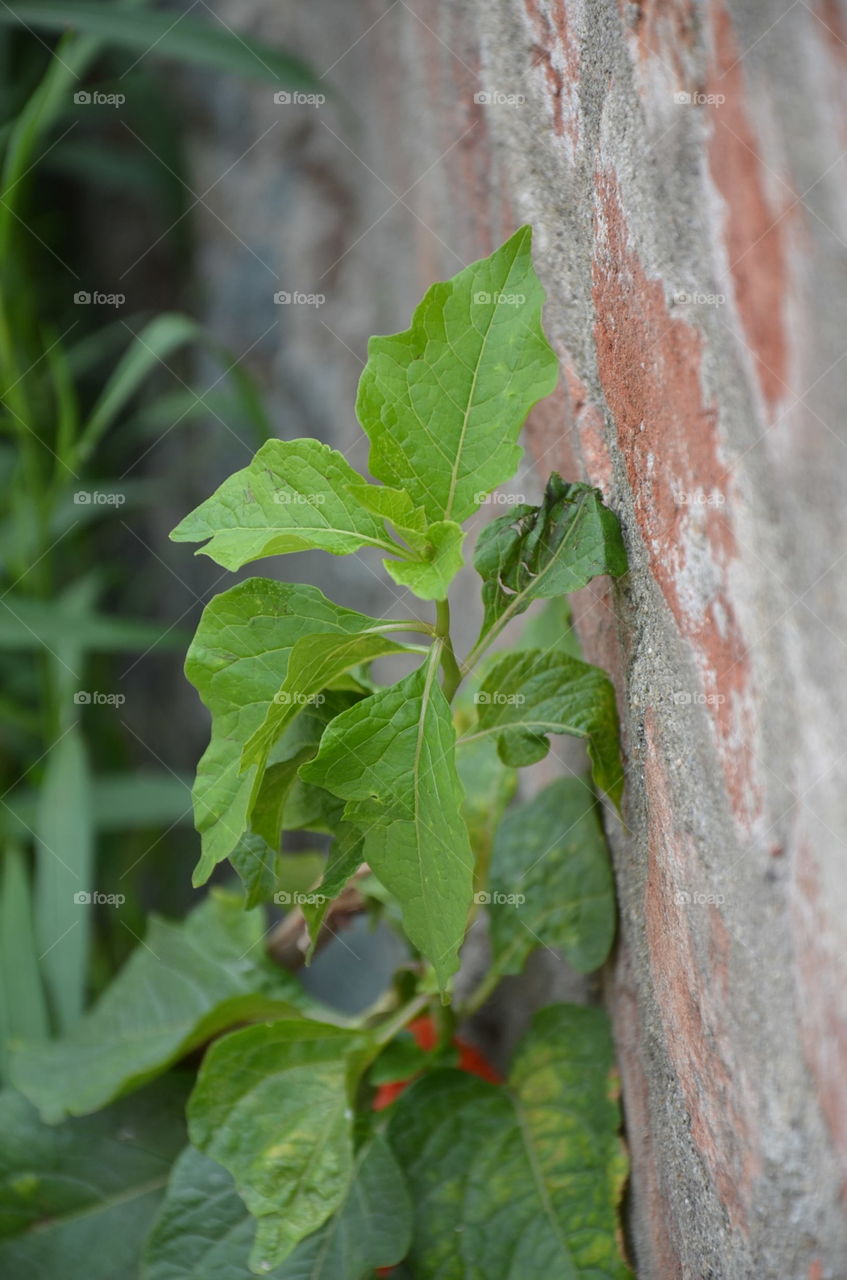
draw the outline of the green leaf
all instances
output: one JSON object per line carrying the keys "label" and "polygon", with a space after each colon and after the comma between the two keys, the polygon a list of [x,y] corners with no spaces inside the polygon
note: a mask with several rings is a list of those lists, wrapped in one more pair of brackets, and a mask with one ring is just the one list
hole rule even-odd
{"label": "green leaf", "polygon": [[166,1185],[171,1163],[185,1142],[185,1083],[172,1075],[92,1116],[51,1127],[42,1123],[28,1101],[10,1089],[0,1095],[0,1129],[4,1135],[0,1157],[0,1275],[38,1280],[110,1280],[137,1275],[141,1249]]}
{"label": "green leaf", "polygon": [[146,941],[134,952],[112,984],[66,1038],[49,1043],[12,1045],[11,1072],[13,1083],[37,1106],[46,1120],[56,1121],[66,1114],[82,1115],[147,1082],[193,1049],[230,1025],[259,1018],[292,1015],[292,1004],[305,1002],[296,980],[267,962],[261,945],[266,928],[262,912],[243,912],[240,897],[215,891],[180,925],[151,916]]}
{"label": "green leaf", "polygon": [[462,811],[479,869],[484,869],[490,857],[495,833],[507,806],[517,787],[517,775],[515,770],[504,765],[500,759],[493,739],[479,739],[464,746],[457,754],[457,768],[464,792]]}
{"label": "green leaf", "polygon": [[389,539],[382,520],[361,506],[351,495],[351,486],[361,482],[361,477],[352,469],[342,454],[311,438],[290,441],[268,440],[247,467],[231,475],[210,498],[183,519],[170,535],[174,541],[209,541],[200,550],[227,569],[235,570],[255,559],[315,548],[337,555],[346,555],[364,546],[373,546],[402,555],[403,551]]}
{"label": "green leaf", "polygon": [[395,582],[410,589],[422,599],[442,599],[446,597],[451,582],[463,565],[462,546],[465,534],[459,525],[451,521],[440,521],[429,526],[427,532],[427,544],[421,555],[421,561],[384,560],[383,565]]}
{"label": "green leaf", "polygon": [[192,64],[272,83],[278,87],[326,92],[325,86],[304,63],[292,55],[242,32],[236,32],[213,22],[200,22],[179,12],[176,16],[170,11],[119,7],[111,3],[75,0],[72,8],[63,0],[16,0],[0,7],[0,22],[61,33],[70,27],[109,43],[137,51],[142,57],[151,54],[176,58]]}
{"label": "green leaf", "polygon": [[35,1040],[45,1039],[49,1033],[49,1017],[38,964],[28,865],[22,849],[10,842],[3,851],[0,890],[0,1019],[3,1043],[0,1052],[1,1074],[6,1075],[6,1041],[11,1036],[20,1036]]}
{"label": "green leaf", "polygon": [[348,1096],[346,1055],[362,1042],[359,1037],[333,1026],[304,1020],[278,1022],[237,1031],[217,1041],[205,1056],[188,1109],[190,1137],[195,1146],[228,1169],[235,1179],[237,1190],[258,1224],[250,1265],[263,1273],[288,1257],[300,1240],[320,1227],[341,1204],[353,1170],[352,1117]]}
{"label": "green leaf", "polygon": [[631,1274],[619,1256],[617,1210],[627,1165],[618,1135],[619,1111],[612,1087],[613,1049],[607,1017],[598,1009],[555,1004],[540,1011],[519,1048],[506,1086],[501,1088],[456,1070],[438,1070],[424,1077],[401,1096],[391,1115],[389,1139],[409,1183],[416,1220],[409,1262],[416,1280],[522,1280],[531,1277],[555,1277],[559,1280],[626,1280]]}
{"label": "green leaf", "polygon": [[558,378],[557,360],[541,328],[542,291],[531,262],[531,229],[525,226],[488,258],[467,267],[450,281],[433,284],[414,313],[411,329],[395,335],[371,338],[357,397],[357,417],[372,443],[369,466],[374,477],[408,493],[413,507],[423,507],[430,522],[451,521],[461,524],[478,508],[485,494],[513,475],[521,457],[516,438],[531,407],[554,389]]}
{"label": "green leaf", "polygon": [[618,721],[613,685],[601,670],[577,660],[560,651],[545,652],[533,650],[511,654],[495,664],[487,674],[477,695],[478,727],[462,740],[469,743],[491,734],[496,735],[501,759],[507,764],[519,767],[543,759],[549,749],[547,733],[569,734],[586,739],[595,782],[619,806],[624,781],[618,746]]}
{"label": "green leaf", "polygon": [[230,861],[241,881],[245,892],[245,909],[251,909],[268,900],[272,897],[276,884],[276,868],[277,854],[262,836],[251,832],[244,834],[236,847],[230,855]]}
{"label": "green leaf", "polygon": [[554,472],[548,481],[541,507],[522,505],[485,527],[479,536],[473,562],[483,581],[484,618],[480,639],[492,631],[496,635],[510,619],[524,612],[535,598],[549,598],[577,591],[601,574],[623,575],[627,570],[627,560],[616,515],[604,505],[599,491],[583,483],[567,484]]}
{"label": "green leaf", "polygon": [[87,894],[92,886],[94,855],[94,834],[91,821],[89,765],[82,732],[75,724],[54,744],[48,756],[36,814],[36,928],[42,971],[56,1025],[65,1032],[79,1020],[84,1006],[92,909],[76,899],[80,893]]}
{"label": "green leaf", "polygon": [[391,687],[362,700],[328,725],[316,758],[300,768],[301,778],[325,788],[346,801],[344,819],[365,832],[364,857],[380,880],[402,905],[404,928],[411,943],[432,962],[442,989],[458,966],[458,949],[464,936],[472,894],[472,854],[461,813],[462,791],[455,765],[455,735],[450,710],[437,679],[439,648],[434,645],[427,663]]}
{"label": "green leaf", "polygon": [[364,838],[358,829],[342,822],[335,833],[336,837],[329,851],[323,876],[315,892],[315,902],[301,902],[301,910],[308,927],[310,936],[310,945],[306,954],[306,964],[310,963],[314,954],[323,921],[332,903],[341,893],[350,879],[364,860]]}
{"label": "green leaf", "polygon": [[[248,1274],[246,1260],[254,1242],[255,1224],[243,1204],[227,1171],[189,1146],[174,1166],[166,1198],[148,1242],[142,1280],[244,1280]],[[386,1142],[378,1137],[358,1152],[342,1205],[317,1232],[304,1239],[282,1264],[261,1273],[273,1280],[365,1280],[375,1268],[393,1265],[407,1250],[411,1234],[411,1208],[402,1175]]]}
{"label": "green leaf", "polygon": [[511,810],[503,820],[496,837],[490,875],[490,935],[495,965],[502,974],[519,974],[529,954],[538,946],[562,949],[569,964],[580,973],[593,971],[606,961],[615,933],[615,896],[609,857],[594,797],[589,787],[578,778],[561,778],[548,785],[531,800]]}
{"label": "green leaf", "polygon": [[242,756],[242,769],[254,764],[264,768],[271,749],[286,727],[305,706],[316,703],[324,689],[340,676],[361,664],[367,664],[381,657],[421,652],[420,648],[397,643],[383,634],[374,634],[364,630],[351,634],[323,634],[303,636],[292,648],[284,680],[275,694],[262,723],[247,741]]}
{"label": "green leaf", "polygon": [[217,863],[229,856],[249,827],[249,813],[257,791],[257,767],[241,770],[242,746],[262,723],[285,678],[291,649],[300,637],[320,633],[350,634],[381,625],[378,621],[332,604],[316,588],[299,584],[285,584],[263,579],[250,579],[214,598],[204,611],[186,660],[186,674],[212,714],[211,742],[199,764],[194,790],[195,822],[202,839],[202,855],[194,876],[194,884],[204,884]]}

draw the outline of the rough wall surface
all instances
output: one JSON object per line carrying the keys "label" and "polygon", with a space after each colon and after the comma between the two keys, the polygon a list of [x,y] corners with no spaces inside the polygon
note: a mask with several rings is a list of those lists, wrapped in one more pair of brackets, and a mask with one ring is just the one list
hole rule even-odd
{"label": "rough wall surface", "polygon": [[[620,944],[606,986],[616,1027],[633,1174],[627,1213],[638,1276],[668,1280],[843,1280],[847,1275],[847,741],[847,592],[842,590],[847,470],[847,9],[837,0],[696,3],[683,0],[317,0],[311,5],[239,2],[217,6],[228,20],[291,43],[348,95],[352,112],[286,118],[278,152],[265,156],[230,209],[213,206],[249,243],[283,255],[293,287],[327,294],[327,305],[305,340],[277,332],[262,340],[284,430],[345,442],[366,333],[400,328],[423,285],[489,250],[523,220],[536,227],[538,269],[548,291],[547,329],[562,358],[563,392],[536,413],[527,436],[538,475],[555,468],[598,484],[623,521],[632,571],[617,589],[588,590],[578,618],[588,656],[611,669],[617,684],[628,770],[626,829],[610,824],[621,902]],[[214,245],[209,268],[211,305],[243,332],[245,274]],[[300,163],[307,192],[292,196],[283,178]],[[251,111],[273,118],[265,97],[251,97]],[[327,372],[302,382],[306,362]],[[240,314],[225,301],[237,282]],[[259,136],[254,115],[244,144]]]}

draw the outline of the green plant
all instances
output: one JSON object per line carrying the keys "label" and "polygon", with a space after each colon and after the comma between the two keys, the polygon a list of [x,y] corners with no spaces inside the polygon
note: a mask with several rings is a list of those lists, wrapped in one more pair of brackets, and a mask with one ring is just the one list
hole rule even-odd
{"label": "green plant", "polygon": [[[272,441],[173,531],[231,570],[263,557],[316,547],[337,555],[378,546],[392,578],[435,606],[432,622],[378,620],[335,605],[312,586],[250,578],[215,598],[205,609],[185,667],[212,714],[212,741],[198,769],[193,801],[203,847],[194,882],[202,884],[227,857],[244,884],[241,896],[214,890],[182,926],[159,923],[110,990],[64,1042],[15,1048],[12,1079],[50,1122],[114,1106],[209,1040],[188,1105],[189,1145],[179,1158],[145,1248],[145,1280],[192,1275],[245,1276],[245,1258],[260,1275],[358,1280],[385,1266],[414,1277],[624,1277],[616,1215],[625,1173],[608,1022],[601,1010],[556,1004],[539,1012],[503,1083],[469,1060],[454,1031],[506,974],[519,972],[535,945],[561,948],[574,968],[587,973],[603,963],[614,939],[614,891],[595,787],[618,805],[623,785],[614,694],[607,676],[574,655],[563,597],[603,573],[624,574],[627,563],[617,521],[592,487],[551,476],[540,506],[520,505],[482,530],[473,560],[484,585],[480,638],[462,661],[454,651],[446,592],[462,564],[463,525],[519,465],[517,438],[530,407],[556,386],[556,360],[541,327],[542,290],[532,267],[530,230],[524,227],[495,253],[428,291],[406,333],[372,339],[358,397],[358,417],[371,442],[371,485],[339,454],[314,440]],[[263,902],[281,897],[309,927],[311,952],[347,883],[403,930],[411,955],[382,1001],[360,1017],[343,1019],[310,1001],[294,978],[263,956]],[[546,756],[550,734],[573,734],[586,741],[592,779],[561,778],[511,809],[517,770]],[[320,882],[299,895],[286,890],[283,830],[324,831],[332,840]],[[457,1003],[452,990],[468,925],[481,906],[489,911],[491,972]],[[488,652],[508,623],[536,602],[546,602],[510,650]],[[389,684],[376,682],[370,667],[377,660],[414,666]],[[67,1221],[64,1248],[78,1248],[78,1223]],[[384,1087],[415,1078],[396,1101]]]}
{"label": "green plant", "polygon": [[[167,429],[226,413],[230,430],[240,422],[255,443],[270,431],[250,380],[193,320],[181,314],[131,315],[104,324],[99,308],[75,305],[84,270],[68,235],[77,201],[67,202],[67,178],[85,186],[110,180],[157,198],[179,230],[184,226],[184,188],[173,153],[174,121],[162,122],[161,87],[141,64],[141,55],[169,56],[291,87],[317,87],[309,70],[290,55],[218,26],[133,4],[19,3],[0,7],[0,56],[15,69],[4,86],[0,140],[0,512],[4,551],[0,575],[0,664],[4,726],[0,746],[0,913],[4,922],[4,962],[0,979],[0,1071],[8,1035],[40,1036],[69,1029],[82,1013],[91,976],[93,912],[80,908],[74,897],[103,883],[94,872],[97,840],[106,832],[112,839],[109,875],[117,879],[116,861],[131,862],[127,836],[184,822],[189,811],[188,780],[162,769],[132,769],[120,725],[104,732],[102,711],[83,705],[97,688],[115,703],[115,657],[182,649],[180,630],[125,615],[120,522],[166,496],[164,484],[126,474],[150,446],[145,434],[161,409]],[[200,344],[225,368],[226,397],[197,393],[171,367],[184,350]],[[102,113],[76,104],[97,83],[123,91],[129,123],[117,148]],[[34,30],[64,33],[53,50]],[[55,182],[62,181],[62,218],[55,214]],[[122,836],[128,854],[121,859],[114,845]],[[171,162],[172,172],[152,156],[154,150]],[[120,927],[119,951],[132,932]],[[128,917],[140,927],[139,908]]]}

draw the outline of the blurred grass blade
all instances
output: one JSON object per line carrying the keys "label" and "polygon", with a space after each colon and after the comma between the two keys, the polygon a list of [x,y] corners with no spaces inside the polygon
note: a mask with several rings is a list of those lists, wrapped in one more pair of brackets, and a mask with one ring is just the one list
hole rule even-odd
{"label": "blurred grass blade", "polygon": [[17,844],[9,843],[4,852],[0,888],[0,1024],[2,1028],[2,1070],[5,1078],[6,1041],[9,1037],[42,1040],[50,1033],[47,1007],[38,967],[28,870],[24,852]]}
{"label": "blurred grass blade", "polygon": [[58,1030],[67,1032],[82,1014],[84,1003],[92,906],[76,898],[89,895],[92,887],[94,842],[91,814],[89,767],[81,731],[76,724],[50,749],[37,807],[36,834],[37,865],[36,920],[41,967]]}
{"label": "blurred grass blade", "polygon": [[[131,772],[102,775],[91,780],[90,788],[92,824],[97,832],[122,832],[172,827],[177,825],[192,826],[191,779],[153,770],[141,770]],[[35,821],[38,802],[37,791],[21,788],[8,795],[0,808],[0,833],[24,838]]]}
{"label": "blurred grass blade", "polygon": [[71,28],[104,41],[137,51],[142,57],[148,54],[163,55],[245,77],[271,82],[283,88],[310,91],[320,90],[322,83],[305,63],[291,54],[224,26],[180,16],[172,10],[123,10],[110,3],[75,3],[69,5],[67,0],[18,0],[0,7],[0,22],[21,24],[53,32],[62,32]]}
{"label": "blurred grass blade", "polygon": [[175,629],[165,630],[155,624],[118,618],[95,612],[78,613],[68,604],[46,602],[7,593],[0,603],[0,650],[23,651],[38,649],[55,650],[58,639],[83,651],[110,652],[142,652],[153,646],[180,649],[186,644],[186,636]]}
{"label": "blurred grass blade", "polygon": [[81,434],[76,455],[77,462],[83,462],[116,417],[141,387],[147,378],[160,364],[164,365],[171,353],[184,344],[201,336],[202,330],[195,322],[184,316],[174,313],[165,313],[157,317],[136,334],[105,386]]}

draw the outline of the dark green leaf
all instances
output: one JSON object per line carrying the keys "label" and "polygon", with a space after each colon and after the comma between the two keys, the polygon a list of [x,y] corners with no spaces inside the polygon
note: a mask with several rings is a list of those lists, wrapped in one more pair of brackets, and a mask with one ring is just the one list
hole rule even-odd
{"label": "dark green leaf", "polygon": [[187,1084],[172,1075],[90,1117],[68,1121],[55,1127],[42,1124],[28,1101],[10,1089],[0,1096],[0,1130],[3,1134],[0,1169],[0,1275],[35,1280],[111,1280],[137,1276],[141,1249],[167,1182],[170,1166],[185,1141],[184,1109]]}
{"label": "dark green leaf", "polygon": [[348,881],[364,860],[364,838],[358,829],[342,822],[336,832],[336,837],[329,851],[323,876],[316,890],[314,902],[302,902],[301,909],[308,927],[311,941],[306,956],[306,964],[312,959],[324,919],[332,903],[344,889]]}
{"label": "dark green leaf", "polygon": [[276,867],[277,855],[262,836],[250,832],[244,834],[236,847],[230,855],[230,861],[243,885],[245,893],[245,909],[251,909],[272,898],[276,883]]}
{"label": "dark green leaf", "polygon": [[[148,1243],[142,1280],[248,1280],[247,1260],[255,1237],[255,1224],[238,1195],[231,1177],[221,1166],[189,1146],[175,1165],[164,1203]],[[283,1264],[261,1272],[272,1280],[364,1280],[377,1267],[389,1266],[401,1257],[408,1247],[411,1230],[411,1209],[402,1176],[387,1144],[379,1137],[358,1153],[343,1204],[325,1225],[300,1243]]]}
{"label": "dark green leaf", "polygon": [[618,806],[624,783],[618,743],[618,720],[613,686],[604,672],[557,650],[547,652],[532,650],[512,654],[497,662],[488,672],[476,697],[479,724],[463,741],[472,742],[491,734],[496,735],[502,761],[518,768],[544,758],[550,746],[546,734],[569,734],[586,739],[594,780]]}
{"label": "dark green leaf", "polygon": [[627,571],[627,560],[616,516],[604,505],[599,491],[583,483],[567,484],[554,472],[547,483],[543,502],[539,507],[521,506],[485,527],[479,536],[473,562],[483,581],[484,619],[480,639],[492,631],[496,635],[510,619],[524,612],[535,598],[550,598],[579,590],[597,576],[606,573],[618,576]]}
{"label": "dark green leaf", "polygon": [[416,1280],[521,1280],[551,1276],[561,1280],[626,1280],[631,1275],[619,1255],[617,1211],[627,1164],[618,1135],[619,1111],[612,1086],[613,1050],[607,1017],[598,1009],[559,1005],[541,1010],[519,1049],[505,1088],[455,1070],[438,1070],[424,1077],[402,1095],[391,1114],[389,1138],[409,1182],[416,1218],[410,1264]]}
{"label": "dark green leaf", "polygon": [[609,858],[594,796],[588,785],[577,778],[562,778],[550,784],[529,801],[508,812],[496,835],[490,875],[490,933],[495,965],[502,974],[519,974],[530,951],[541,945],[562,950],[571,966],[581,972],[593,971],[606,960],[615,931],[615,897]]}

